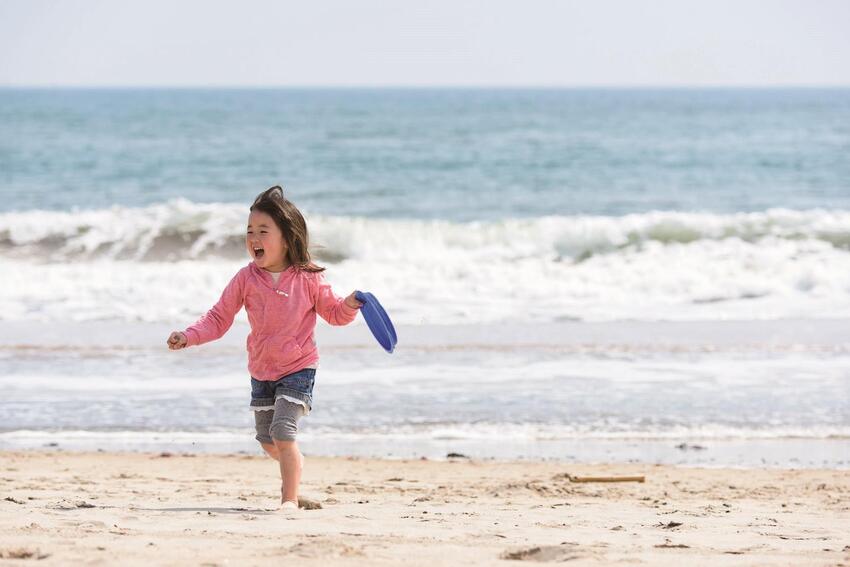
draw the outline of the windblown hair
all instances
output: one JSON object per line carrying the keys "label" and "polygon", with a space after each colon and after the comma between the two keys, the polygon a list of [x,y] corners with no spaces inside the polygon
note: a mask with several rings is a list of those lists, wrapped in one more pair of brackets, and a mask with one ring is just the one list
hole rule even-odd
{"label": "windblown hair", "polygon": [[279,228],[287,245],[287,256],[291,265],[308,272],[320,272],[326,269],[317,265],[312,261],[309,250],[309,238],[307,226],[302,214],[293,203],[284,197],[283,190],[280,186],[274,186],[258,195],[250,208],[250,212],[259,211],[267,214],[272,218]]}

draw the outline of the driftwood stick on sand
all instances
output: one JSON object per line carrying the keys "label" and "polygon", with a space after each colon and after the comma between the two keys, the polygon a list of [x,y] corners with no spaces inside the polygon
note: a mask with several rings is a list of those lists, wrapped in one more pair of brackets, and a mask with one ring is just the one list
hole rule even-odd
{"label": "driftwood stick on sand", "polygon": [[589,477],[580,477],[567,474],[566,476],[570,482],[579,483],[586,483],[597,482],[602,483],[625,482],[637,482],[641,483],[645,482],[645,476],[611,476]]}

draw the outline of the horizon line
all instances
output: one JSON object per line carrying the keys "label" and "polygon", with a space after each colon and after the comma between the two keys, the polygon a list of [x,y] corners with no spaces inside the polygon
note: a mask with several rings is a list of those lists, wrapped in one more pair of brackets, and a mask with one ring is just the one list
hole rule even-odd
{"label": "horizon line", "polygon": [[0,90],[127,90],[131,89],[146,90],[164,89],[183,90],[328,90],[663,90],[733,90],[810,89],[850,89],[850,83],[834,84],[728,84],[637,84],[633,85],[621,84],[550,85],[542,84],[489,84],[475,85],[453,84],[436,84],[407,85],[399,84],[283,84],[276,85],[246,84],[129,84],[125,85],[95,84],[90,85],[78,84],[0,84]]}

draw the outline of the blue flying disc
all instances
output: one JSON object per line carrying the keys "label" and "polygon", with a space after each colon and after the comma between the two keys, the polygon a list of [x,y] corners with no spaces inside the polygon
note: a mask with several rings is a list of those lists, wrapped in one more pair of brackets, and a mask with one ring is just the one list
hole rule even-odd
{"label": "blue flying disc", "polygon": [[363,304],[360,310],[369,328],[373,335],[379,343],[388,353],[392,353],[397,343],[397,336],[393,324],[384,309],[372,293],[367,292],[355,291],[355,298]]}

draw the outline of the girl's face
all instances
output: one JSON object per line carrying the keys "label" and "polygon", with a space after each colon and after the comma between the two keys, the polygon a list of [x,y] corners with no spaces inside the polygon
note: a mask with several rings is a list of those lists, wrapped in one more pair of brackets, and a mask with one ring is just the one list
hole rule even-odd
{"label": "girl's face", "polygon": [[280,272],[286,269],[289,265],[287,254],[288,248],[281,231],[270,215],[260,211],[252,211],[249,215],[246,238],[246,247],[255,264],[259,267],[271,272]]}

